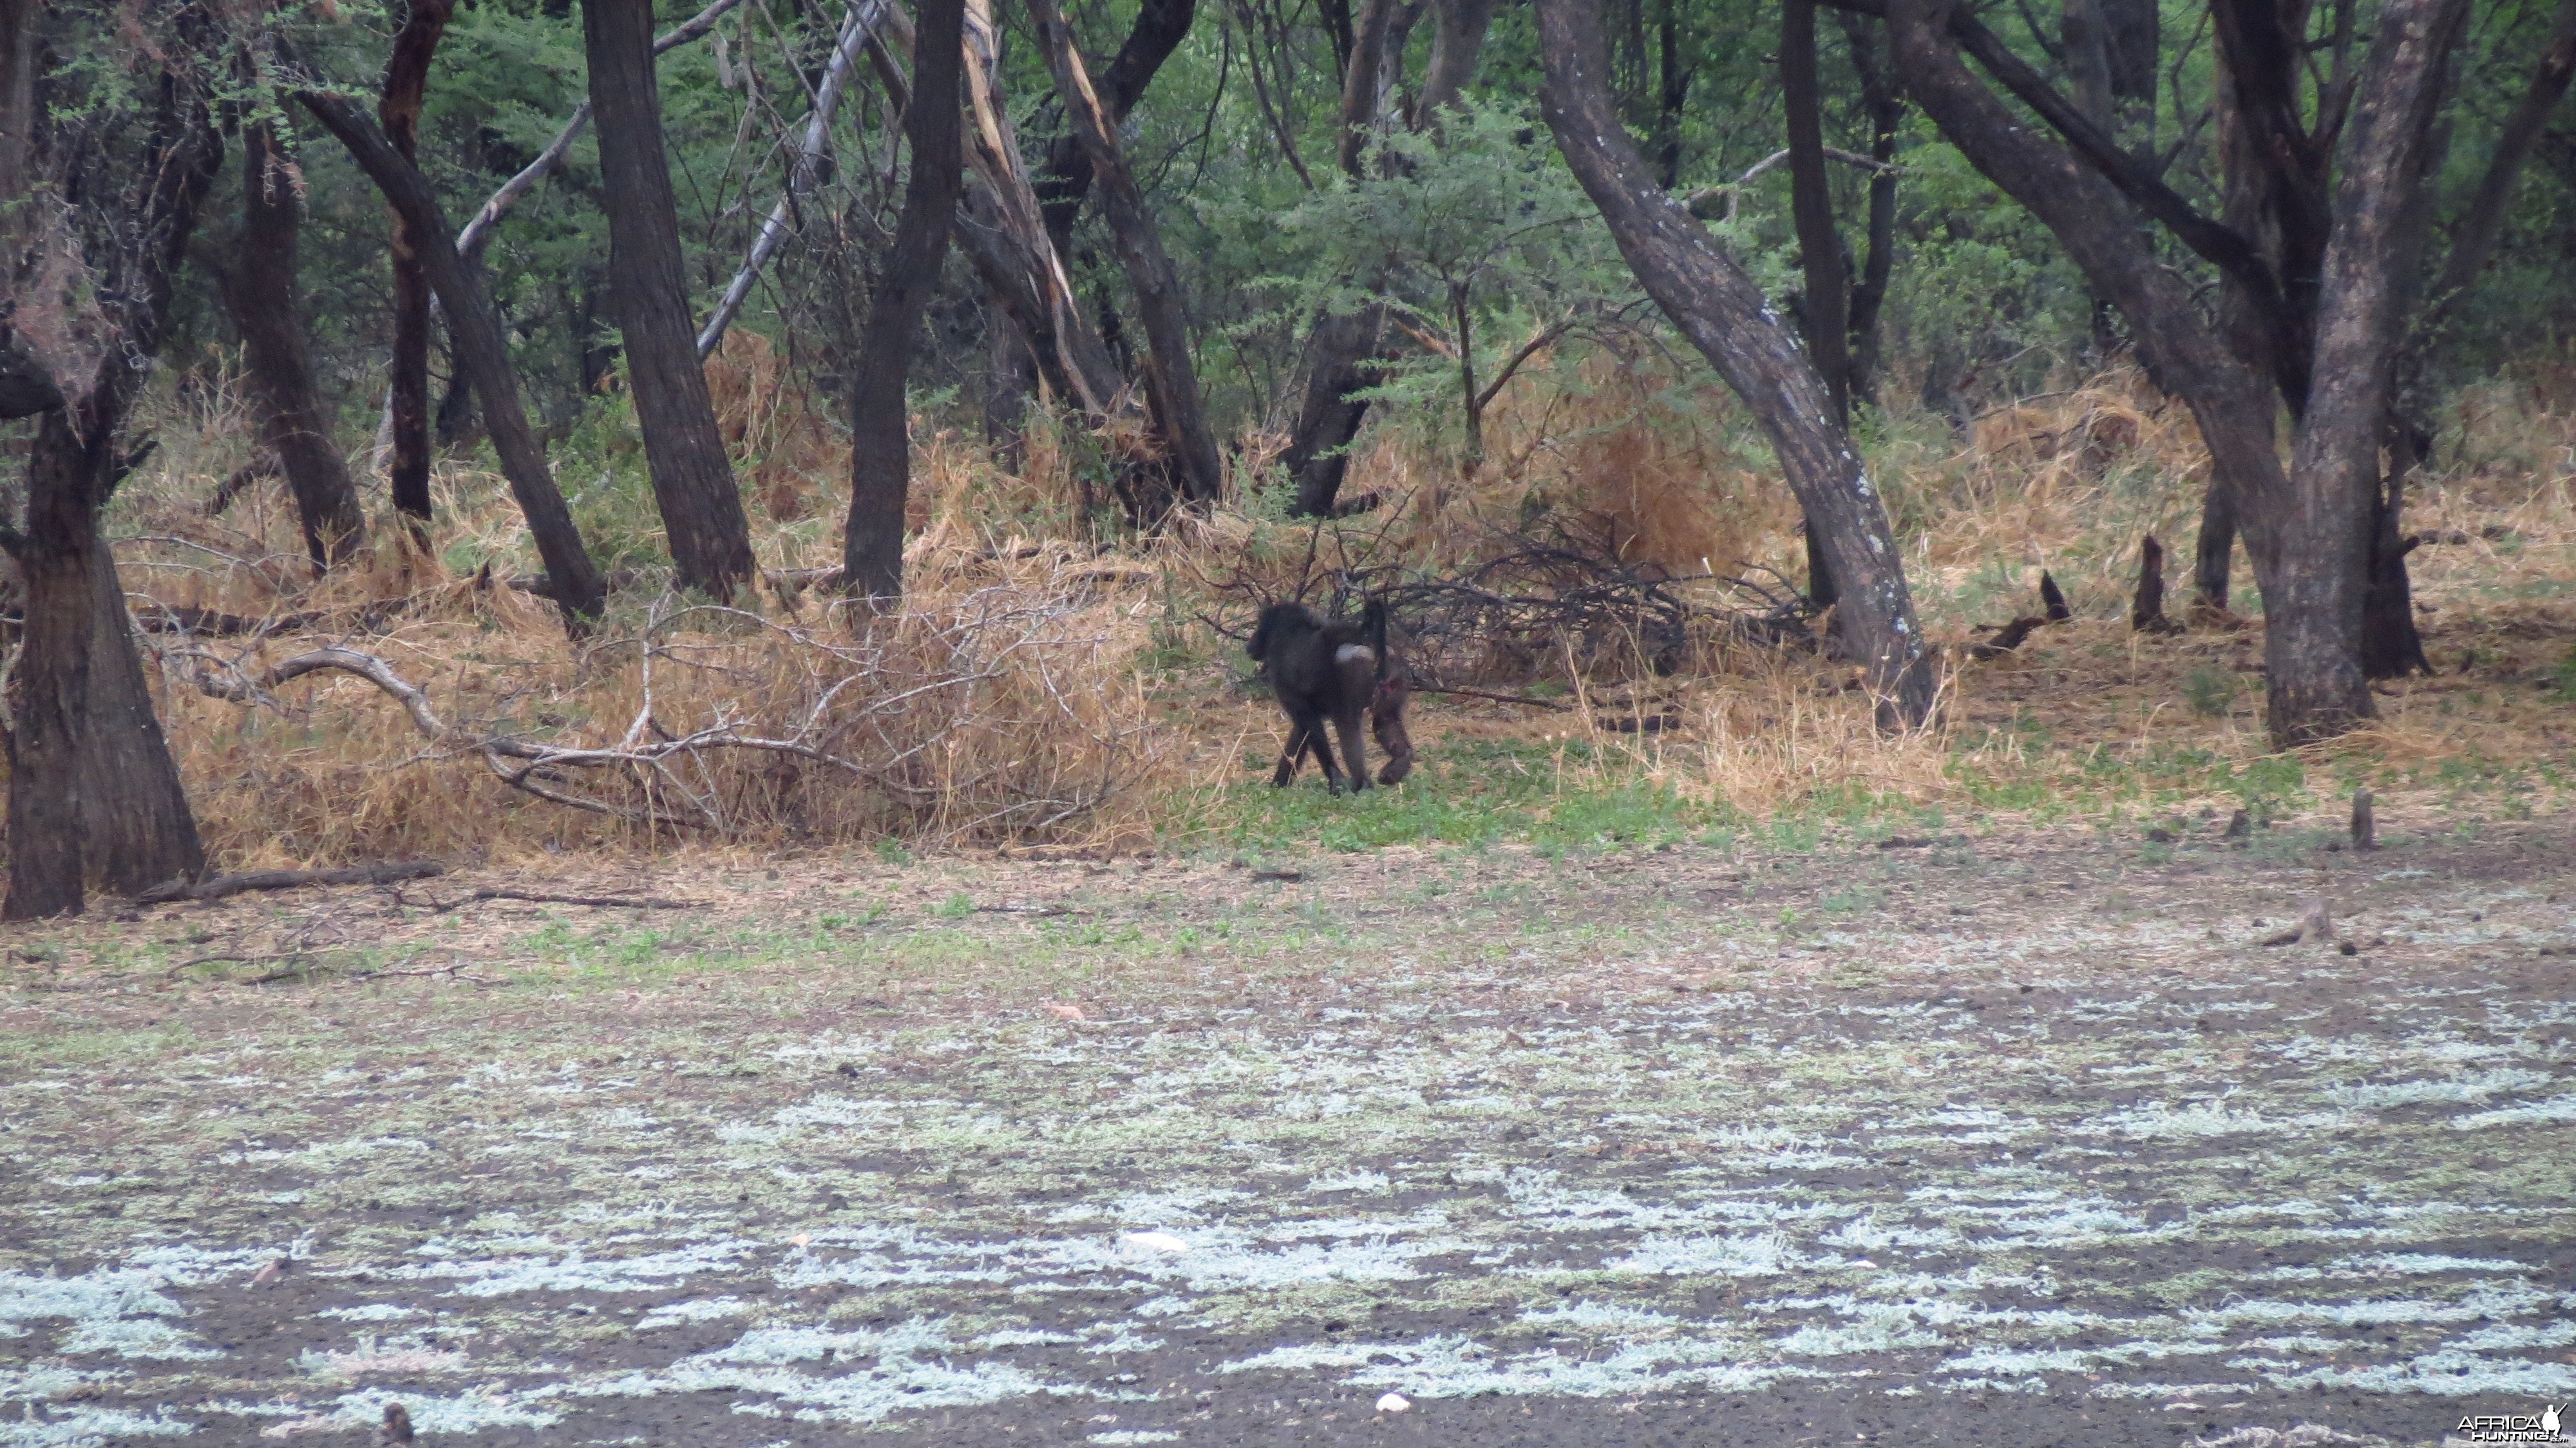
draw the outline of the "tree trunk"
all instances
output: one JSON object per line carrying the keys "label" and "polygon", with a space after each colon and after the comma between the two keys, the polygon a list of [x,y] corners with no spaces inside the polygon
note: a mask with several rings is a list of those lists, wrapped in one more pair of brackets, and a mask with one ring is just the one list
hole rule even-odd
{"label": "tree trunk", "polygon": [[111,382],[87,403],[45,415],[29,464],[29,524],[18,556],[27,606],[14,734],[9,739],[12,784],[9,833],[12,872],[6,919],[80,913],[89,888],[130,896],[168,880],[202,871],[205,858],[185,793],[156,718],[112,555],[97,525],[117,467],[116,431],[129,398]]}
{"label": "tree trunk", "polygon": [[2223,613],[2232,612],[2231,591],[2232,554],[2237,540],[2236,514],[2233,499],[2214,477],[2204,490],[2202,516],[2196,545],[2194,588],[2196,605]]}
{"label": "tree trunk", "polygon": [[[1834,221],[1822,136],[1814,0],[1783,0],[1779,63],[1792,181],[1793,219],[1803,266],[1802,313],[1809,357],[1830,398],[1836,426],[1848,428],[1850,411],[1846,276],[1839,233]],[[1821,612],[1839,600],[1821,528],[1811,518],[1806,528],[1810,604]]]}
{"label": "tree trunk", "polygon": [[[432,462],[428,364],[431,335],[431,292],[418,256],[421,240],[398,212],[392,218],[393,339],[389,371],[387,412],[390,422],[389,490],[396,510],[412,521],[416,534],[422,537],[433,513],[428,481]],[[395,150],[406,162],[417,163],[417,134],[429,69],[456,0],[409,0],[382,81],[377,117]]]}
{"label": "tree trunk", "polygon": [[966,161],[982,184],[968,189],[954,235],[998,302],[1029,341],[1041,374],[1058,395],[1096,420],[1107,418],[1121,403],[1127,382],[1100,331],[1082,314],[1059,248],[1052,238],[999,88],[999,35],[981,4],[971,4],[967,12],[965,89],[974,126],[967,140]]}
{"label": "tree trunk", "polygon": [[121,476],[118,432],[148,373],[131,362],[156,355],[170,308],[174,279],[222,154],[205,101],[187,78],[163,75],[151,139],[128,173],[74,178],[86,202],[77,221],[102,320],[119,342],[81,393],[44,413],[28,461],[26,531],[0,533],[22,576],[24,615],[8,734],[10,887],[0,919],[21,920],[80,912],[92,887],[128,894],[203,869],[203,852],[179,775],[160,730],[100,516]]}
{"label": "tree trunk", "polygon": [[1878,22],[1855,13],[1838,13],[1860,81],[1862,106],[1872,128],[1871,157],[1878,165],[1869,182],[1867,250],[1860,275],[1851,288],[1847,320],[1849,395],[1856,401],[1873,401],[1880,368],[1881,344],[1880,318],[1894,267],[1899,172],[1894,163],[1905,104],[1877,56],[1871,28]]}
{"label": "tree trunk", "polygon": [[707,389],[688,300],[689,283],[663,138],[654,60],[652,0],[583,0],[584,34],[611,246],[612,292],[652,485],[680,584],[726,602],[754,570],[747,520]]}
{"label": "tree trunk", "polygon": [[2214,494],[2229,501],[2240,519],[2273,627],[2267,630],[2268,670],[2276,683],[2292,679],[2308,689],[2315,661],[2284,652],[2283,610],[2313,606],[2313,600],[2287,590],[2281,522],[2290,488],[2277,451],[2273,388],[2204,323],[2188,284],[2157,257],[2109,181],[2037,131],[1969,73],[1924,0],[1893,0],[1887,11],[1895,58],[1910,96],[1969,162],[2050,229],[2096,293],[2112,301],[2128,321],[2141,360],[2158,387],[2189,405],[2212,457]]}
{"label": "tree trunk", "polygon": [[[2280,543],[2285,607],[2266,602],[2271,734],[2285,746],[2333,737],[2375,715],[2362,656],[2363,626],[2374,551],[2374,508],[2382,504],[2380,450],[2410,289],[2404,272],[2417,251],[2410,227],[2453,49],[2466,15],[2468,0],[2387,0],[2378,13],[2370,54],[2355,94],[2331,217],[2331,241],[2323,258],[2312,388],[2293,454],[2292,489]],[[2401,567],[2402,553],[2382,558]]]}
{"label": "tree trunk", "polygon": [[1053,0],[1030,0],[1028,9],[1041,34],[1069,120],[1091,158],[1106,216],[1117,241],[1149,345],[1148,391],[1163,436],[1172,447],[1186,498],[1210,504],[1221,494],[1222,472],[1218,448],[1206,421],[1194,369],[1180,283],[1118,141],[1116,125],[1104,109],[1085,72],[1069,28]]}
{"label": "tree trunk", "polygon": [[568,632],[579,637],[604,609],[604,585],[548,468],[544,451],[524,413],[502,326],[474,270],[460,257],[428,183],[366,116],[342,98],[319,92],[298,92],[298,99],[338,138],[403,219],[416,241],[416,254],[448,320],[458,368],[473,387],[505,475],[527,521],[547,573],[546,591],[562,611]]}
{"label": "tree trunk", "polygon": [[1602,79],[1607,67],[1587,0],[1539,0],[1540,48],[1545,68],[1541,107],[1574,174],[1594,201],[1640,284],[1711,363],[1759,420],[1805,513],[1823,536],[1831,573],[1843,589],[1839,613],[1848,647],[1865,662],[1883,726],[1917,726],[1930,716],[1938,685],[1934,661],[1916,622],[1899,555],[1880,496],[1861,469],[1848,434],[1834,422],[1830,395],[1761,292],[1677,201],[1653,184],[1653,175],[1629,142]]}
{"label": "tree trunk", "polygon": [[1303,346],[1300,370],[1307,380],[1300,413],[1283,461],[1295,485],[1295,513],[1319,518],[1331,513],[1348,468],[1349,449],[1364,422],[1369,404],[1360,394],[1380,381],[1379,354],[1385,309],[1370,304],[1350,313],[1319,315]]}
{"label": "tree trunk", "polygon": [[[1156,73],[1187,35],[1194,20],[1196,0],[1143,0],[1126,40],[1098,80],[1099,98],[1113,122],[1123,122],[1145,93]],[[1094,167],[1077,133],[1068,128],[1050,144],[1043,171],[1034,183],[1050,239],[1060,256],[1069,249],[1071,232],[1081,206],[1094,181]]]}
{"label": "tree trunk", "polygon": [[852,447],[852,493],[844,540],[844,590],[884,611],[901,597],[903,540],[909,480],[906,386],[912,352],[948,246],[963,184],[961,106],[963,62],[964,0],[923,0],[918,8],[912,86],[905,122],[911,158],[904,203],[866,323],[848,392]]}
{"label": "tree trunk", "polygon": [[2437,318],[2448,315],[2493,252],[2523,165],[2541,137],[2576,72],[2576,0],[2561,0],[2546,42],[2522,97],[2502,126],[2476,194],[2453,233],[2451,249],[2433,294]]}
{"label": "tree trunk", "polygon": [[[1295,488],[1295,513],[1319,517],[1331,514],[1348,466],[1350,448],[1365,421],[1369,403],[1357,395],[1379,384],[1385,309],[1366,304],[1351,314],[1319,314],[1302,345],[1299,373],[1304,379],[1299,416],[1281,461]],[[1418,130],[1436,125],[1438,111],[1455,105],[1473,74],[1496,7],[1495,0],[1440,0],[1434,12],[1435,35],[1424,83],[1410,122]],[[1387,56],[1396,0],[1368,0],[1359,17],[1343,90],[1339,162],[1347,173],[1357,177],[1363,146],[1376,121],[1381,88],[1377,81]],[[1355,81],[1365,66],[1366,84]]]}
{"label": "tree trunk", "polygon": [[[1656,130],[1658,182],[1668,191],[1680,186],[1683,157],[1682,129],[1692,68],[1681,63],[1679,0],[1659,0],[1657,17],[1660,96]],[[1809,22],[1812,29],[1812,5]]]}
{"label": "tree trunk", "polygon": [[[1434,36],[1421,85],[1409,123],[1416,132],[1432,128],[1440,110],[1455,107],[1473,76],[1499,0],[1435,0],[1433,8]],[[1677,114],[1688,83],[1689,70],[1675,71],[1673,59],[1668,57],[1665,76],[1666,107]],[[1678,165],[1678,137],[1676,132],[1673,154]]]}
{"label": "tree trunk", "polygon": [[296,293],[299,203],[272,123],[258,123],[245,128],[243,224],[221,287],[227,309],[244,340],[250,378],[259,398],[262,439],[275,454],[296,501],[308,552],[318,572],[354,558],[364,544],[364,517],[345,460],[332,438],[330,421],[313,382]]}

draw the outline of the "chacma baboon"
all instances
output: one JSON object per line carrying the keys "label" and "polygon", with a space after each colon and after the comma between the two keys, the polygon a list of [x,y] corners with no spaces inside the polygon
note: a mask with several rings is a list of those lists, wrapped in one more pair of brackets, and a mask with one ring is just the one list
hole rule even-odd
{"label": "chacma baboon", "polygon": [[[1326,623],[1304,605],[1284,601],[1264,608],[1246,651],[1265,670],[1291,727],[1272,784],[1285,787],[1310,751],[1324,771],[1329,788],[1338,794],[1344,786],[1346,762],[1350,789],[1369,787],[1359,716],[1367,709],[1381,744],[1392,757],[1380,783],[1393,784],[1411,770],[1412,751],[1403,716],[1410,686],[1391,668],[1385,641],[1385,605],[1372,601],[1359,624]],[[1342,761],[1336,762],[1325,727],[1327,718],[1340,737]]]}

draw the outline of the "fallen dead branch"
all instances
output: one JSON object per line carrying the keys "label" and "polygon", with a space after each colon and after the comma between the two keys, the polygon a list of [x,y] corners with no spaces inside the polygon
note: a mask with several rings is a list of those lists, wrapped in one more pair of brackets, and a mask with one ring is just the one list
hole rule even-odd
{"label": "fallen dead branch", "polygon": [[138,897],[139,904],[209,901],[244,893],[325,885],[384,884],[443,875],[445,866],[435,861],[411,861],[350,868],[262,871],[216,876],[193,882],[176,880],[151,888]]}
{"label": "fallen dead branch", "polygon": [[444,914],[474,903],[496,900],[575,905],[603,908],[662,909],[706,909],[705,902],[630,895],[588,895],[483,887],[446,901],[430,899],[415,900],[396,893],[397,902],[408,907],[428,909],[433,913]]}
{"label": "fallen dead branch", "polygon": [[[882,619],[850,639],[715,605],[656,604],[635,639],[636,712],[621,736],[593,743],[540,738],[506,718],[480,725],[446,717],[424,689],[380,655],[332,644],[267,664],[189,646],[163,649],[164,664],[206,696],[286,713],[274,691],[306,675],[337,672],[365,680],[401,707],[431,759],[473,757],[514,791],[658,832],[676,828],[735,838],[828,811],[847,821],[855,813],[829,797],[856,785],[883,832],[1031,836],[1095,811],[1141,770],[1149,725],[1102,696],[1095,679],[1108,641],[1074,629],[1080,608],[1069,595],[990,589],[942,610]],[[712,718],[688,730],[672,730],[658,711],[657,690],[711,703]],[[663,688],[676,672],[688,688]]]}

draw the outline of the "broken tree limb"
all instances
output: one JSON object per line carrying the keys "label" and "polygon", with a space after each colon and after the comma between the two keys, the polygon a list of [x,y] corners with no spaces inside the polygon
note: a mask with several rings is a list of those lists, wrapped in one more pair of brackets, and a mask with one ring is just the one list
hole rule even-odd
{"label": "broken tree limb", "polygon": [[2053,623],[2071,621],[2073,617],[2070,605],[2050,572],[2044,571],[2040,581],[2040,592],[2046,617],[2044,621]]}
{"label": "broken tree limb", "polygon": [[196,882],[177,880],[151,888],[136,898],[143,904],[210,901],[244,893],[327,885],[384,884],[436,876],[445,873],[444,864],[423,860],[344,868],[260,871],[210,877]]}
{"label": "broken tree limb", "polygon": [[1969,651],[1972,658],[1979,660],[1990,660],[2015,651],[2036,629],[2052,622],[2050,618],[2042,616],[2023,616],[2000,628],[1993,639],[1972,644]]}
{"label": "broken tree limb", "polygon": [[1148,395],[1160,430],[1173,451],[1187,498],[1198,503],[1213,503],[1222,491],[1222,464],[1213,434],[1208,427],[1192,358],[1180,278],[1161,242],[1158,229],[1127,160],[1117,130],[1094,89],[1067,22],[1055,0],[1031,0],[1027,10],[1041,34],[1067,115],[1091,160],[1100,195],[1149,341]]}
{"label": "broken tree limb", "polygon": [[2131,624],[2134,632],[2161,634],[2180,632],[2180,627],[2164,615],[2163,547],[2151,534],[2142,539],[2139,578],[2132,605]]}

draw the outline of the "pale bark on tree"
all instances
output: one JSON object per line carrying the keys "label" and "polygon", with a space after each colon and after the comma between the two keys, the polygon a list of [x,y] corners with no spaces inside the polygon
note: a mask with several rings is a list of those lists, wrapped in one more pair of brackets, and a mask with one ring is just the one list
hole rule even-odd
{"label": "pale bark on tree", "polygon": [[956,241],[1032,349],[1031,361],[1054,394],[1097,422],[1125,404],[1126,381],[1101,334],[1081,310],[999,90],[999,33],[983,0],[970,0],[965,21],[966,70],[964,79],[973,126],[967,141],[967,160],[977,179],[961,206]]}
{"label": "pale bark on tree", "polygon": [[1604,82],[1607,64],[1587,0],[1539,0],[1540,47],[1545,69],[1540,105],[1571,170],[1596,205],[1640,284],[1754,413],[1803,509],[1822,535],[1833,574],[1843,587],[1839,610],[1847,650],[1863,662],[1883,727],[1912,727],[1930,717],[1938,689],[1936,662],[1920,631],[1883,501],[1862,468],[1849,435],[1834,419],[1831,398],[1804,351],[1755,284],[1683,206],[1662,189],[1629,140]]}
{"label": "pale bark on tree", "polygon": [[1213,503],[1222,491],[1222,465],[1198,387],[1179,277],[1161,243],[1160,234],[1118,140],[1117,129],[1092,85],[1062,13],[1052,0],[1030,0],[1028,10],[1040,33],[1069,122],[1090,157],[1106,219],[1114,236],[1148,342],[1147,392],[1162,435],[1173,450],[1183,496],[1192,503]]}
{"label": "pale bark on tree", "polygon": [[714,414],[689,305],[690,284],[662,132],[651,0],[582,0],[589,92],[598,121],[598,150],[610,235],[612,296],[653,491],[680,584],[725,602],[753,575],[748,518]]}
{"label": "pale bark on tree", "polygon": [[133,364],[156,354],[170,309],[175,275],[223,153],[198,79],[173,70],[160,76],[152,133],[142,156],[90,159],[81,181],[84,260],[92,270],[97,304],[117,343],[89,376],[54,383],[77,391],[43,412],[29,456],[25,531],[0,531],[0,541],[20,568],[23,614],[7,733],[9,888],[0,919],[21,920],[80,913],[94,888],[126,895],[203,870],[203,851],[184,788],[159,726],[101,515],[128,465],[119,434],[149,372]]}
{"label": "pale bark on tree", "polygon": [[298,98],[347,149],[408,226],[426,279],[441,303],[455,347],[456,364],[474,390],[503,471],[526,520],[547,573],[542,589],[562,611],[568,633],[581,636],[604,610],[605,586],[548,468],[543,447],[525,415],[502,326],[474,268],[457,252],[446,220],[426,179],[393,145],[382,130],[345,99],[321,92],[298,92]]}
{"label": "pale bark on tree", "polygon": [[701,358],[711,357],[746,301],[764,267],[786,243],[801,204],[821,184],[831,160],[831,127],[859,55],[891,7],[891,0],[862,0],[849,9],[836,40],[834,51],[816,88],[802,139],[790,163],[785,187],[754,240],[746,259],[699,332],[695,346]]}
{"label": "pale bark on tree", "polygon": [[[1195,18],[1196,0],[1143,0],[1128,34],[1111,63],[1096,76],[1098,96],[1112,123],[1123,123],[1145,93],[1162,65],[1187,37]],[[1059,255],[1069,250],[1072,227],[1096,177],[1093,164],[1077,133],[1069,128],[1052,142],[1035,188],[1050,239]]]}
{"label": "pale bark on tree", "polygon": [[913,350],[953,231],[963,180],[961,108],[964,0],[923,0],[918,8],[911,93],[904,113],[911,158],[904,202],[866,322],[848,391],[852,439],[852,495],[844,532],[843,589],[878,610],[890,610],[901,599],[903,538],[909,489],[909,449],[906,389]]}
{"label": "pale bark on tree", "polygon": [[[399,214],[392,217],[390,254],[393,286],[393,331],[388,383],[389,446],[385,462],[393,504],[422,538],[433,511],[429,482],[432,459],[428,360],[431,337],[431,292],[417,254],[422,243]],[[417,164],[417,137],[429,70],[456,0],[407,0],[403,22],[394,40],[380,88],[378,121],[397,153],[406,161]]]}
{"label": "pale bark on tree", "polygon": [[313,380],[297,292],[297,262],[301,208],[289,162],[272,123],[263,121],[244,128],[243,222],[219,279],[225,306],[244,342],[249,379],[256,394],[262,440],[275,455],[297,505],[304,541],[318,572],[355,558],[364,545],[364,517],[346,460],[332,436],[331,421]]}

